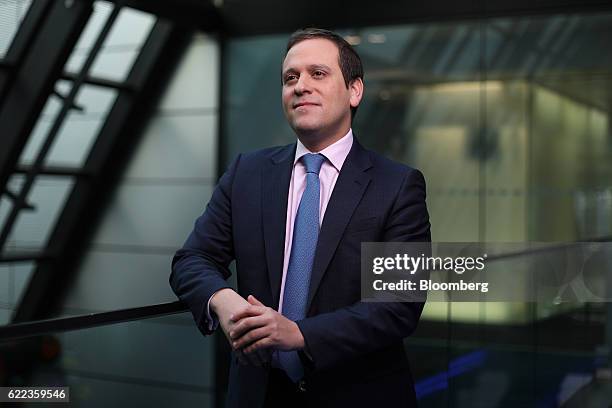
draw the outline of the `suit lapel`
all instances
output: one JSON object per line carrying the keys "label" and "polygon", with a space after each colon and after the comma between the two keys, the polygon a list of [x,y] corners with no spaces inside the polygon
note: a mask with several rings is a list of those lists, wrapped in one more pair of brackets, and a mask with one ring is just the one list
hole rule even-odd
{"label": "suit lapel", "polygon": [[306,310],[309,310],[312,301],[331,259],[335,252],[344,231],[354,211],[361,199],[370,181],[370,176],[364,171],[372,166],[368,153],[358,142],[355,137],[351,150],[344,163],[335,185],[332,195],[326,209],[318,240],[309,289],[308,301]]}
{"label": "suit lapel", "polygon": [[294,143],[283,148],[269,160],[262,170],[262,191],[263,225],[264,241],[268,273],[274,308],[278,309],[284,255],[288,193],[296,144]]}

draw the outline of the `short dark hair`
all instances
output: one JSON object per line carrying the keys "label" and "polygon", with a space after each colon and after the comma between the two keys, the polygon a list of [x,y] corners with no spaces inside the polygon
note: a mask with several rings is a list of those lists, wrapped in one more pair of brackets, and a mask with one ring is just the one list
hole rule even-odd
{"label": "short dark hair", "polygon": [[[298,30],[293,33],[289,39],[286,48],[285,56],[292,47],[298,43],[306,40],[322,38],[329,40],[337,46],[339,57],[339,64],[347,90],[352,82],[358,78],[362,80],[364,75],[361,59],[355,50],[343,37],[336,33],[328,30],[310,27]],[[358,107],[353,107],[351,110],[351,118],[355,116]]]}

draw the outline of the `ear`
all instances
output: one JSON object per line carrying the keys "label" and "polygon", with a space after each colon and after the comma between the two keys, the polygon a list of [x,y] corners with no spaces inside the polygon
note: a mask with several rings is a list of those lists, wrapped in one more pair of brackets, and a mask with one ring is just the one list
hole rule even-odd
{"label": "ear", "polygon": [[364,86],[363,82],[361,78],[357,78],[351,82],[349,86],[350,98],[350,106],[353,108],[358,106],[363,96]]}

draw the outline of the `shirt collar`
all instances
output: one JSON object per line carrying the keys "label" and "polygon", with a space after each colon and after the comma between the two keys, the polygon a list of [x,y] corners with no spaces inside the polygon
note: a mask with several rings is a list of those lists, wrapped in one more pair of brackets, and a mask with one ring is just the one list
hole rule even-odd
{"label": "shirt collar", "polygon": [[310,153],[319,153],[325,156],[336,169],[339,173],[345,160],[349,153],[353,143],[353,136],[352,129],[350,129],[345,136],[319,152],[310,152],[298,138],[297,143],[294,164],[304,155]]}

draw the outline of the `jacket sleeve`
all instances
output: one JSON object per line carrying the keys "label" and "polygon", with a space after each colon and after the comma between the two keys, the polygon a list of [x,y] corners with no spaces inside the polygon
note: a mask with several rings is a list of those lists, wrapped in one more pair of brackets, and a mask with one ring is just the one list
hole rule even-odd
{"label": "jacket sleeve", "polygon": [[[343,362],[393,344],[408,336],[415,330],[423,308],[424,302],[358,302],[352,305],[329,312],[306,318],[297,322],[305,340],[307,357],[301,356],[307,367],[312,370],[325,370]],[[425,181],[421,171],[410,169],[406,175],[397,196],[384,228],[383,242],[431,242],[429,218],[425,200],[426,196]]]}
{"label": "jacket sleeve", "polygon": [[232,230],[231,197],[232,185],[240,160],[239,155],[220,180],[204,212],[196,221],[193,229],[182,248],[177,251],[172,262],[172,270],[169,281],[174,292],[179,298],[191,311],[198,328],[205,335],[211,334],[217,326],[216,317],[212,322],[208,310],[208,301],[214,293],[224,288],[232,288],[226,281],[231,275],[229,267],[234,258],[234,252]]}

